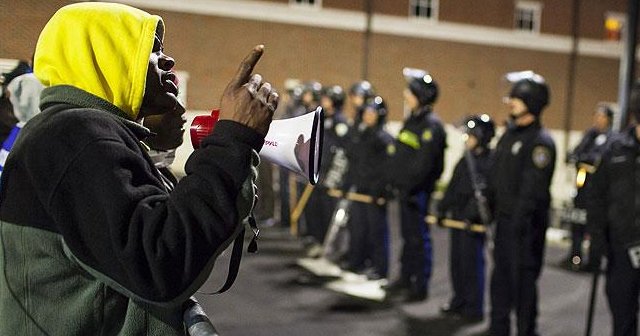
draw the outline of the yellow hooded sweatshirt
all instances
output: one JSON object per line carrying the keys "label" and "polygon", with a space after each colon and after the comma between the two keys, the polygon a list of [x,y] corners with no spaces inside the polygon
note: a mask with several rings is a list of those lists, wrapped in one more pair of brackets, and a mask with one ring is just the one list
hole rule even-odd
{"label": "yellow hooded sweatshirt", "polygon": [[89,2],[69,5],[58,10],[46,25],[41,33],[37,43],[34,60],[34,74],[47,87],[59,85],[69,85],[85,91],[105,100],[116,106],[131,120],[136,120],[143,100],[149,57],[153,47],[156,28],[160,25],[162,35],[164,25],[160,17],[123,4]]}

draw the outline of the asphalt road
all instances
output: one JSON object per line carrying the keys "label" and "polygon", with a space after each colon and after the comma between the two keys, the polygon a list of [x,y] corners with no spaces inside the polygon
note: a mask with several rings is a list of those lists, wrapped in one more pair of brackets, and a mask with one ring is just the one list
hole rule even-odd
{"label": "asphalt road", "polygon": [[[366,336],[438,335],[469,336],[487,329],[489,306],[488,291],[485,292],[485,321],[472,325],[463,325],[457,321],[441,317],[439,307],[449,299],[450,291],[448,268],[448,233],[446,229],[432,228],[435,262],[427,301],[413,304],[392,304],[353,297],[325,288],[325,283],[296,264],[297,259],[304,256],[303,242],[289,234],[287,228],[276,227],[262,228],[258,254],[244,254],[239,276],[233,288],[221,295],[207,295],[200,293],[196,295],[221,336],[283,335],[326,336]],[[586,317],[592,283],[592,275],[567,271],[556,266],[565,255],[568,248],[568,241],[550,240],[547,245],[545,264],[539,283],[539,334],[545,336],[585,335]],[[611,335],[610,316],[604,292],[604,281],[601,277],[596,302],[592,336]],[[229,249],[219,260],[210,278],[200,292],[211,292],[217,290],[225,280]],[[398,237],[398,225],[393,208],[390,214],[392,238],[392,261],[397,260],[397,253],[401,243]],[[397,264],[393,262],[391,272],[392,278],[397,272]],[[491,273],[491,258],[487,258],[488,262],[487,276]]]}

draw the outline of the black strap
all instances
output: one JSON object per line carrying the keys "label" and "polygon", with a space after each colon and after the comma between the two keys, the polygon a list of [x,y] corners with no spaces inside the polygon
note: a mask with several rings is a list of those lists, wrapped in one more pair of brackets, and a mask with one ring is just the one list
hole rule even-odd
{"label": "black strap", "polygon": [[[222,287],[215,292],[205,293],[199,292],[202,294],[210,295],[219,294],[224,292],[231,288],[237,276],[242,256],[245,232],[246,230],[243,228],[234,241],[230,259],[227,277]],[[247,250],[250,253],[257,253],[257,243],[259,232],[253,213],[249,217],[249,223],[254,235],[252,238]]]}

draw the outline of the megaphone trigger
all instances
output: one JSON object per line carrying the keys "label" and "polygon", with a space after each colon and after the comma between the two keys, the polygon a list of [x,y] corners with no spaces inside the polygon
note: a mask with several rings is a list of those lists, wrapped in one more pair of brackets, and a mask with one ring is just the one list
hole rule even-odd
{"label": "megaphone trigger", "polygon": [[[324,113],[320,106],[313,111],[297,117],[272,121],[260,153],[263,158],[275,164],[288,169],[303,176],[312,184],[316,184],[319,178],[320,165],[324,133]],[[220,110],[213,110],[211,116],[199,116],[194,119],[190,128],[191,141],[194,149],[199,148],[200,142],[204,137],[211,133],[219,117]]]}

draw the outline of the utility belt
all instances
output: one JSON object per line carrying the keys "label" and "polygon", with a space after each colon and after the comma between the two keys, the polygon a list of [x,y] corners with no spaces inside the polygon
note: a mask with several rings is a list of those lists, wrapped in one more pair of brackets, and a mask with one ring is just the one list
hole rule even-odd
{"label": "utility belt", "polygon": [[353,201],[370,204],[375,204],[380,206],[385,205],[387,201],[385,198],[373,196],[371,195],[354,192],[346,192],[346,193],[339,189],[332,188],[327,190],[327,194],[331,197],[338,198],[342,198]]}

